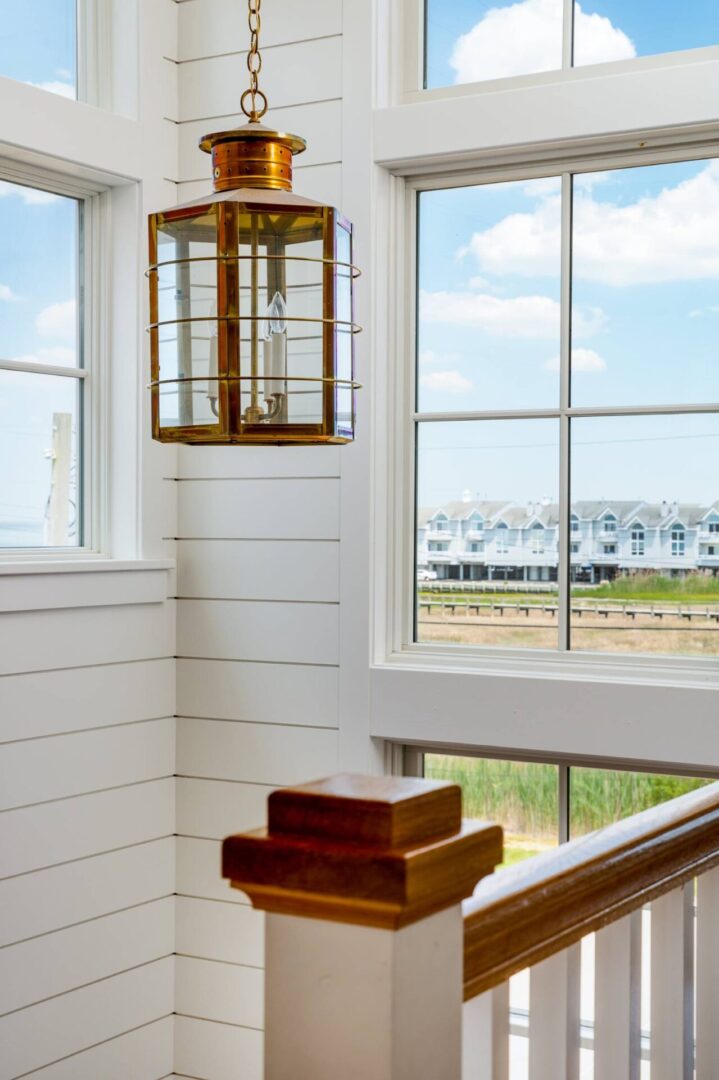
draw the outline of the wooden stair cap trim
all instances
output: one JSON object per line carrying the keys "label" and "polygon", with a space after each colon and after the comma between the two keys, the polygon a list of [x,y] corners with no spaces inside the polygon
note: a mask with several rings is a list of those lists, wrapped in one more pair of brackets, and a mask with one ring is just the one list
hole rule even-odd
{"label": "wooden stair cap trim", "polygon": [[273,792],[268,800],[268,828],[271,833],[295,834],[386,847],[396,847],[420,844],[427,840],[456,833],[461,825],[461,788],[446,782],[430,782],[411,778],[373,777],[344,773],[332,777]]}
{"label": "wooden stair cap trim", "polygon": [[471,894],[476,883],[502,860],[502,833],[500,827],[479,823],[461,823],[461,790],[457,785],[406,778],[369,777],[343,774],[300,786],[276,791],[269,796],[268,829],[228,837],[223,844],[223,875],[249,895],[255,907],[270,911],[396,929],[459,902]]}

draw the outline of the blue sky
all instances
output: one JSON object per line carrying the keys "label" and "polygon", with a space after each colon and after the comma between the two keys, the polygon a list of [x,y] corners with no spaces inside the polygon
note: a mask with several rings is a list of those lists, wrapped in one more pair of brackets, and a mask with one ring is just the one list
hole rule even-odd
{"label": "blue sky", "polygon": [[[719,255],[714,238],[719,234],[719,161],[703,161],[582,175],[575,178],[572,404],[586,406],[686,403],[707,404],[719,401]],[[559,404],[559,186],[550,179],[422,193],[420,200],[418,380],[419,411],[445,411],[550,408]],[[574,496],[581,499],[606,497],[710,502],[719,497],[715,465],[719,427],[714,415],[696,417],[576,421],[573,454]],[[479,497],[521,500],[557,497],[557,423],[553,421],[422,425],[419,456],[420,501],[424,506],[460,497],[464,489]],[[494,442],[503,452],[489,452]]]}
{"label": "blue sky", "polygon": [[[556,68],[561,54],[561,0],[427,0],[427,87],[437,87],[455,83]],[[576,15],[575,54],[578,63],[600,62],[705,46],[719,43],[719,6],[715,0],[690,0],[679,7],[674,0],[581,0]],[[452,63],[459,38],[465,39]]]}
{"label": "blue sky", "polygon": [[[74,304],[77,292],[78,202],[0,181],[0,356],[5,359],[32,358],[44,363],[74,366],[77,362]],[[0,545],[42,542],[42,524],[49,487],[51,463],[45,453],[52,445],[52,412],[77,412],[77,380],[0,371],[0,463],[0,505]],[[33,84],[64,96],[76,96],[75,0],[0,0],[0,75]],[[6,525],[23,521],[35,523],[24,532],[10,531]]]}
{"label": "blue sky", "polygon": [[0,0],[0,75],[44,87],[67,96],[75,96],[76,69],[75,20],[75,0]]}

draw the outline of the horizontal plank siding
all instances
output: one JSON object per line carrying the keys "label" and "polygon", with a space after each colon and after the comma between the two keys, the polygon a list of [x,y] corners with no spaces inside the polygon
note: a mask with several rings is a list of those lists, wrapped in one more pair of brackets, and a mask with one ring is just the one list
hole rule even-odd
{"label": "horizontal plank siding", "polygon": [[221,877],[221,841],[178,836],[176,840],[176,890],[178,895],[196,898],[213,899],[228,902],[248,903],[247,897],[243,893],[231,888],[229,882]]}
{"label": "horizontal plank siding", "polygon": [[337,602],[339,597],[339,544],[333,541],[182,540],[178,542],[178,562],[177,591],[180,598],[219,598],[223,599]]}
{"label": "horizontal plank siding", "polygon": [[176,1012],[181,1015],[262,1029],[264,1016],[263,1002],[264,988],[264,973],[260,969],[220,962],[177,956],[176,961]]}
{"label": "horizontal plank siding", "polygon": [[174,771],[174,719],[167,718],[127,724],[111,728],[11,743],[0,747],[0,810],[77,795],[82,793],[171,776]]}
{"label": "horizontal plank siding", "polygon": [[[182,61],[199,57],[208,57],[227,52],[228,42],[243,42],[246,34],[246,18],[244,10],[232,0],[191,0],[181,11],[179,23],[178,59]],[[266,47],[312,38],[340,34],[342,8],[340,0],[314,0],[309,4],[298,5],[296,0],[275,0],[262,14],[262,44]]]}
{"label": "horizontal plank siding", "polygon": [[337,770],[337,731],[329,730],[196,719],[179,717],[177,721],[177,771],[179,775],[201,777],[211,779],[248,781],[277,785],[290,785],[304,781],[313,776],[328,776]]}
{"label": "horizontal plank siding", "polygon": [[174,1026],[173,1017],[169,1016],[134,1029],[33,1073],[33,1080],[159,1080],[171,1074],[174,1052]]}
{"label": "horizontal plank siding", "polygon": [[[312,478],[340,477],[340,448],[336,446],[281,446],[182,446],[178,446],[178,479],[185,480]],[[206,189],[209,181],[204,181]]]}
{"label": "horizontal plank siding", "polygon": [[[174,950],[174,898],[168,897],[4,948],[0,952],[0,1014],[8,1013],[125,971],[171,955]],[[37,979],[41,970],[42,980]]]}
{"label": "horizontal plank siding", "polygon": [[[312,41],[301,41],[263,49],[263,89],[275,109],[312,101],[333,100],[341,97],[342,72],[340,36],[334,36]],[[228,115],[227,88],[241,84],[247,73],[245,53],[228,53],[222,55],[185,62],[177,68],[179,103],[178,121],[189,121]],[[297,71],[303,71],[302,79],[297,78]]]}
{"label": "horizontal plank siding", "polygon": [[176,952],[182,955],[245,965],[250,967],[261,968],[264,962],[264,914],[248,906],[192,898],[178,897],[176,901]]}
{"label": "horizontal plank siding", "polygon": [[0,1080],[9,1080],[58,1061],[69,1055],[171,1014],[173,1010],[173,959],[167,958],[134,970],[51,999],[0,1019]]}
{"label": "horizontal plank siding", "polygon": [[177,831],[179,835],[220,840],[233,833],[263,826],[266,821],[268,795],[273,789],[272,785],[210,780],[179,777],[176,781],[177,817]]}
{"label": "horizontal plank siding", "polygon": [[282,720],[289,724],[328,727],[337,727],[338,672],[334,667],[315,667],[300,665],[207,660],[184,658],[177,662],[177,712],[182,715],[232,720],[247,720],[256,723],[275,723]]}
{"label": "horizontal plank siding", "polygon": [[162,659],[5,676],[0,681],[0,742],[37,737],[119,724],[132,720],[147,720],[175,715],[174,659]]}
{"label": "horizontal plank siding", "polygon": [[262,1080],[263,1038],[261,1031],[178,1016],[175,1020],[175,1066],[178,1076],[205,1080]]}
{"label": "horizontal plank siding", "polygon": [[174,655],[174,603],[140,604],[109,608],[88,608],[22,612],[0,615],[0,675],[130,661],[155,659]]}
{"label": "horizontal plank siding", "polygon": [[163,779],[40,805],[0,813],[0,878],[32,871],[172,835],[174,831],[174,788],[172,779]]}
{"label": "horizontal plank siding", "polygon": [[177,650],[180,657],[193,657],[305,664],[336,665],[338,661],[338,605],[300,603],[204,600],[178,600]]}
{"label": "horizontal plank siding", "polygon": [[76,861],[0,881],[0,946],[6,945],[128,908],[159,899],[175,891],[174,859],[174,838],[168,836],[163,839]]}
{"label": "horizontal plank siding", "polygon": [[337,539],[339,535],[339,481],[335,478],[310,478],[303,479],[183,481],[178,484],[178,538],[257,539],[271,538],[320,540]]}

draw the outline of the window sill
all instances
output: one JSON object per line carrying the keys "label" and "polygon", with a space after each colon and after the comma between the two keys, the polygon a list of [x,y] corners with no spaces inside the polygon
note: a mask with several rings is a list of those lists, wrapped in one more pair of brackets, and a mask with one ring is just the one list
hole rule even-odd
{"label": "window sill", "polygon": [[163,603],[168,597],[168,574],[174,567],[173,560],[159,559],[117,560],[99,557],[82,557],[76,558],[50,558],[34,561],[26,557],[0,562],[0,613],[134,604]]}

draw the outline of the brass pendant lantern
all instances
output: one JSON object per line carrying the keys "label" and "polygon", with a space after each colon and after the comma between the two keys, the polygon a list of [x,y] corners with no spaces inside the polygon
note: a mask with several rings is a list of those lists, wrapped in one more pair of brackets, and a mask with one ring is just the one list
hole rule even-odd
{"label": "brass pendant lantern", "polygon": [[251,43],[248,59],[251,87],[242,95],[241,106],[249,121],[244,127],[203,136],[199,147],[212,155],[214,190],[211,196],[150,216],[150,318],[153,437],[159,441],[204,444],[287,444],[346,443],[354,437],[355,396],[353,335],[360,329],[353,321],[353,280],[360,273],[352,264],[352,227],[335,209],[292,193],[292,160],[306,145],[301,137],[275,131],[259,123],[268,103],[257,83],[261,62],[258,46],[261,0],[249,0]]}

